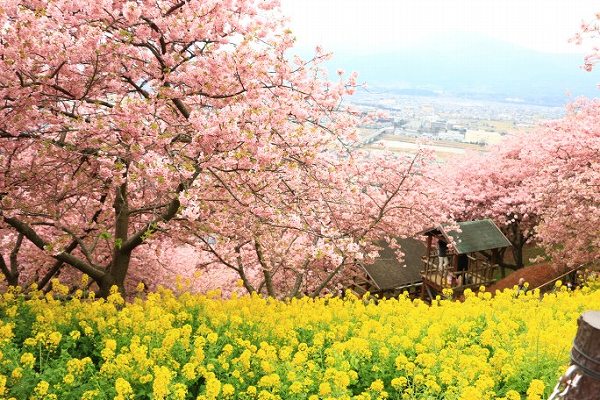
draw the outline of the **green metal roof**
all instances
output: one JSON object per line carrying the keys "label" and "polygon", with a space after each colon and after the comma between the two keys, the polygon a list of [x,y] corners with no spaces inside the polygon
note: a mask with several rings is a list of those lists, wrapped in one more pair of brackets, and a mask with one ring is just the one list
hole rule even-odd
{"label": "green metal roof", "polygon": [[457,254],[463,254],[501,248],[510,247],[511,243],[494,223],[488,219],[475,221],[459,222],[457,224],[460,229],[460,233],[456,230],[449,230],[452,228],[445,226],[439,226],[422,233],[429,234],[440,233],[449,241],[454,239],[454,247]]}
{"label": "green metal roof", "polygon": [[377,243],[382,249],[378,258],[371,264],[363,265],[363,267],[375,285],[381,290],[392,289],[406,285],[419,282],[422,280],[420,272],[422,268],[422,263],[421,256],[425,256],[426,250],[424,243],[419,240],[409,238],[397,240],[402,250],[405,253],[403,265],[398,262],[394,251],[384,242]]}

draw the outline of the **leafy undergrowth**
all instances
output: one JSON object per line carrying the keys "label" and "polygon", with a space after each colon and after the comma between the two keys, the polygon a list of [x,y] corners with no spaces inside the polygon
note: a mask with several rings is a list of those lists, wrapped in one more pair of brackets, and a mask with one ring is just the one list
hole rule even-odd
{"label": "leafy undergrowth", "polygon": [[44,296],[33,291],[25,297],[16,290],[4,294],[0,306],[0,398],[33,399],[448,399],[544,399],[568,363],[570,347],[576,331],[576,320],[584,310],[600,308],[600,291],[587,287],[574,291],[559,287],[541,298],[534,292],[518,295],[508,290],[492,298],[490,293],[468,291],[464,303],[442,300],[431,306],[405,298],[375,302],[352,298],[296,299],[286,302],[252,296],[223,300],[216,292],[205,296],[161,290],[126,304],[115,291],[107,300],[89,299],[81,290],[71,300],[57,300],[57,294]]}

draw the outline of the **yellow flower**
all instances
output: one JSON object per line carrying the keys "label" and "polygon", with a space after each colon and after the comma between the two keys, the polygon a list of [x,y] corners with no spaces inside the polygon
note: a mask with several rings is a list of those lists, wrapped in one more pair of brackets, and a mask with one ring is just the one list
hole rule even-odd
{"label": "yellow flower", "polygon": [[62,334],[60,332],[54,331],[48,336],[48,343],[52,346],[57,347],[59,344],[62,338]]}
{"label": "yellow flower", "polygon": [[541,398],[544,393],[545,388],[545,384],[541,380],[535,379],[533,380],[532,380],[529,387],[527,391],[527,399],[530,400],[537,400],[541,399]]}
{"label": "yellow flower", "polygon": [[296,381],[292,383],[289,388],[289,391],[294,394],[299,394],[303,392],[303,386],[300,382]]}
{"label": "yellow flower", "polygon": [[171,372],[167,367],[163,366],[154,367],[154,372],[153,393],[155,399],[164,399],[170,394],[169,386],[172,376]]}
{"label": "yellow flower", "polygon": [[328,382],[324,382],[319,385],[319,394],[322,396],[326,396],[330,394],[331,392],[331,387]]}
{"label": "yellow flower", "polygon": [[44,380],[43,380],[38,383],[34,389],[34,393],[39,397],[41,398],[45,396],[46,395],[48,391],[50,386],[48,382]]}
{"label": "yellow flower", "polygon": [[370,386],[370,389],[377,392],[380,392],[384,390],[384,384],[382,380],[380,379],[376,379],[378,380],[373,381]]}
{"label": "yellow flower", "polygon": [[207,335],[207,341],[212,344],[214,344],[218,339],[218,335],[215,333],[213,332]]}
{"label": "yellow flower", "polygon": [[334,382],[337,387],[341,388],[345,388],[350,385],[351,381],[349,374],[344,371],[336,371],[334,378]]}
{"label": "yellow flower", "polygon": [[22,354],[20,358],[20,362],[24,367],[29,368],[33,368],[34,365],[36,360],[35,356],[31,353],[27,352]]}
{"label": "yellow flower", "polygon": [[187,363],[183,366],[182,370],[182,374],[185,379],[189,380],[193,380],[197,377],[196,370],[196,364],[194,363]]}
{"label": "yellow flower", "polygon": [[484,398],[483,394],[477,389],[473,387],[466,387],[463,391],[460,397],[460,400],[480,400]]}
{"label": "yellow flower", "polygon": [[20,367],[18,367],[14,369],[11,374],[11,377],[16,380],[20,379],[23,375],[23,369]]}
{"label": "yellow flower", "polygon": [[61,284],[59,280],[55,278],[51,280],[52,288],[52,292],[61,296],[65,296],[69,293],[69,289],[68,286]]}
{"label": "yellow flower", "polygon": [[10,318],[15,318],[17,314],[17,306],[14,306],[7,308],[5,311],[6,316]]}
{"label": "yellow flower", "polygon": [[246,393],[252,397],[256,395],[257,393],[257,388],[254,386],[251,385],[247,387],[246,392]]}
{"label": "yellow flower", "polygon": [[75,380],[75,378],[73,374],[67,373],[63,378],[63,382],[68,385],[72,385]]}
{"label": "yellow flower", "polygon": [[391,386],[398,390],[406,386],[408,382],[406,378],[404,377],[396,377],[391,380]]}
{"label": "yellow flower", "polygon": [[260,378],[258,385],[260,387],[264,387],[276,389],[279,387],[280,383],[280,377],[276,374],[269,374],[271,375],[266,375]]}
{"label": "yellow flower", "polygon": [[122,396],[124,398],[129,398],[133,393],[132,387],[128,381],[120,377],[116,379],[115,384],[115,389],[118,395]]}
{"label": "yellow flower", "polygon": [[506,397],[505,395],[506,400],[521,400],[521,396],[520,395],[517,391],[513,390],[509,390],[508,392],[507,390]]}
{"label": "yellow flower", "polygon": [[[516,297],[514,291],[498,292],[491,298],[484,292],[466,294],[463,303],[443,299],[433,307],[406,295],[371,302],[351,296],[345,299],[331,297],[315,299],[304,298],[282,301],[251,295],[228,299],[184,292],[175,294],[164,288],[118,306],[104,298],[93,301],[36,296],[22,297],[16,289],[0,298],[0,362],[6,376],[0,375],[1,398],[9,397],[12,389],[37,376],[31,368],[40,368],[38,380],[43,378],[51,367],[63,374],[31,390],[31,400],[59,399],[78,383],[100,379],[113,385],[117,400],[129,399],[138,386],[151,387],[155,399],[182,400],[190,396],[188,385],[200,378],[205,383],[198,399],[205,400],[235,398],[280,400],[289,398],[358,400],[435,398],[493,400],[539,400],[546,397],[548,381],[536,380],[527,383],[527,395],[520,395],[512,386],[534,355],[549,361],[533,373],[539,376],[560,375],[577,327],[576,321],[582,309],[593,308],[600,300],[600,291],[589,287],[584,290],[560,291],[539,298],[533,291]],[[25,337],[22,348],[15,347],[15,321],[24,309],[22,303],[33,314],[29,337]],[[64,357],[74,345],[102,354],[102,360]],[[90,390],[80,395],[83,400],[99,399],[104,394],[99,390]],[[362,393],[351,393],[354,386],[368,385]]]}
{"label": "yellow flower", "polygon": [[107,296],[107,301],[112,304],[119,305],[123,305],[125,301],[124,300],[119,291],[118,287],[115,285],[113,285],[110,290],[110,293],[108,297]]}
{"label": "yellow flower", "polygon": [[187,389],[186,385],[179,383],[178,383],[174,385],[173,390],[173,395],[175,399],[176,400],[185,400],[187,393]]}
{"label": "yellow flower", "polygon": [[11,323],[3,325],[1,320],[0,323],[0,344],[4,341],[9,342],[14,336],[13,328],[15,326]]}
{"label": "yellow flower", "polygon": [[206,397],[209,399],[217,399],[219,394],[221,390],[221,383],[218,379],[212,378],[213,379],[208,379],[206,382]]}
{"label": "yellow flower", "polygon": [[113,352],[116,350],[117,343],[116,342],[114,339],[106,339],[105,344],[105,349],[107,349]]}
{"label": "yellow flower", "polygon": [[227,383],[223,385],[221,391],[223,396],[226,397],[230,397],[234,395],[235,391],[235,389],[233,385]]}
{"label": "yellow flower", "polygon": [[100,394],[99,390],[95,389],[96,390],[89,390],[84,392],[82,396],[81,400],[92,400],[96,399],[99,395]]}

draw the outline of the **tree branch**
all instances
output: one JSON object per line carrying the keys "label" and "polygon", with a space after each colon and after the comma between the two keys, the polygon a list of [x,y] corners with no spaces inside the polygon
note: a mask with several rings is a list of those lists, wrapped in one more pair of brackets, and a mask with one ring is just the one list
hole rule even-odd
{"label": "tree branch", "polygon": [[12,282],[13,276],[11,272],[8,268],[5,262],[4,258],[2,254],[0,254],[0,269],[6,278],[9,283]]}
{"label": "tree branch", "polygon": [[[62,250],[60,253],[50,255],[55,259],[71,265],[82,272],[85,273],[96,280],[101,279],[105,274],[105,272],[92,266],[75,256]],[[49,244],[34,231],[28,224],[13,217],[9,217],[3,216],[4,221],[26,237],[30,241],[41,250],[46,250]]]}
{"label": "tree branch", "polygon": [[78,244],[88,263],[93,266],[96,266],[93,261],[92,257],[86,245],[85,244],[82,239],[69,229],[63,226],[59,226],[57,227],[72,236],[74,241]]}
{"label": "tree branch", "polygon": [[[60,270],[64,263],[64,261],[56,260],[52,267],[48,270],[44,276],[38,283],[38,289],[43,289],[50,281]],[[74,240],[66,247],[64,251],[68,253],[72,252],[77,246],[77,241]]]}
{"label": "tree branch", "polygon": [[254,245],[258,260],[261,265],[265,279],[265,285],[267,289],[267,294],[274,297],[275,295],[272,278],[271,271],[268,267],[265,259],[263,254],[261,246],[258,240],[255,237]]}
{"label": "tree branch", "polygon": [[240,278],[241,278],[244,286],[249,293],[256,293],[257,291],[248,279],[247,275],[245,273],[244,266],[242,260],[241,251],[241,247],[249,243],[249,240],[243,243],[236,246],[234,250],[236,254],[236,260],[238,265]]}
{"label": "tree branch", "polygon": [[174,5],[168,10],[167,11],[164,16],[166,16],[165,17],[170,15],[180,8],[184,6],[187,3],[184,1],[182,1]]}
{"label": "tree branch", "polygon": [[[167,208],[163,213],[153,220],[145,225],[145,226],[126,240],[122,245],[120,249],[121,252],[126,253],[133,251],[133,249],[143,243],[144,236],[151,234],[157,230],[157,224],[161,222],[166,222],[174,218],[180,208],[179,194],[185,190],[186,184],[180,183],[177,188],[174,198],[168,203]],[[193,182],[200,172],[200,169],[197,169],[193,176],[187,181],[188,184]]]}
{"label": "tree branch", "polygon": [[18,234],[17,240],[10,254],[9,261],[10,259],[10,267],[12,275],[16,277],[17,276],[19,275],[18,270],[18,261],[17,259],[18,253],[22,244],[23,239],[24,235],[20,233]]}
{"label": "tree branch", "polygon": [[336,269],[329,274],[326,278],[310,295],[311,299],[317,297],[320,293],[329,283],[341,270],[343,267],[345,263],[346,257],[344,257]]}

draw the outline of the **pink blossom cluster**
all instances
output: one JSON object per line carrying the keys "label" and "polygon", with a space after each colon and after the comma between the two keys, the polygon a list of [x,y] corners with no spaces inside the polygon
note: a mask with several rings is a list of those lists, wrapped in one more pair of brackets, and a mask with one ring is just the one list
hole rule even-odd
{"label": "pink blossom cluster", "polygon": [[[600,12],[595,15],[593,20],[588,22],[582,21],[580,29],[570,41],[579,45],[585,42],[597,42],[600,37]],[[593,46],[590,52],[585,56],[582,68],[588,72],[592,71],[594,67],[600,60],[600,48],[597,46]]]}

